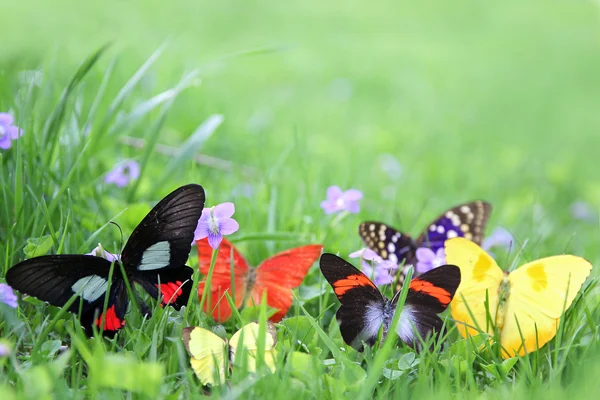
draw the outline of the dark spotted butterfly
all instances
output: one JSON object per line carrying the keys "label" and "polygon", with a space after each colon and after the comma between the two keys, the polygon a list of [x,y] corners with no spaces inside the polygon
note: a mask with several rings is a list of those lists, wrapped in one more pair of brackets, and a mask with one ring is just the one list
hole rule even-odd
{"label": "dark spotted butterfly", "polygon": [[359,235],[366,245],[384,259],[389,260],[404,266],[398,278],[398,287],[400,287],[406,274],[408,266],[416,264],[416,250],[420,247],[428,247],[434,252],[444,247],[444,242],[448,239],[455,237],[463,237],[481,245],[486,224],[489,218],[491,210],[491,205],[484,201],[474,201],[455,206],[437,217],[415,240],[410,236],[399,231],[383,223],[367,221],[359,225]]}
{"label": "dark spotted butterfly", "polygon": [[[177,189],[160,201],[148,214],[135,229],[122,252],[120,259],[129,282],[137,283],[154,298],[162,298],[162,304],[168,304],[177,309],[186,304],[191,291],[193,270],[185,265],[190,252],[195,230],[204,207],[205,194],[201,185],[190,184]],[[114,265],[112,279],[109,284],[111,262],[103,258],[90,255],[68,254],[42,256],[25,260],[7,271],[6,279],[9,285],[23,293],[36,297],[54,306],[63,307],[76,293],[78,297],[67,310],[80,315],[80,321],[89,336],[93,333],[92,326],[96,326],[106,336],[113,336],[124,324],[124,318],[129,302],[124,278],[118,265]],[[143,311],[149,313],[149,308],[141,301]],[[108,290],[108,300],[105,305]]]}

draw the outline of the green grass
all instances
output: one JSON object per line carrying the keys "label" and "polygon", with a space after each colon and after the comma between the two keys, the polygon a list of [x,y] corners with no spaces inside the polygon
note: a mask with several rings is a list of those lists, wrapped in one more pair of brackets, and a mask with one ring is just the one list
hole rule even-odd
{"label": "green grass", "polygon": [[[360,246],[356,226],[365,219],[383,219],[414,234],[445,207],[474,198],[487,199],[494,207],[488,230],[498,225],[509,228],[520,244],[529,241],[516,264],[565,251],[599,264],[600,223],[574,220],[568,210],[573,201],[583,200],[600,212],[600,182],[598,178],[600,67],[598,3],[590,1],[511,1],[495,4],[466,0],[444,3],[428,0],[416,4],[305,1],[201,2],[118,1],[93,4],[62,1],[51,2],[28,1],[1,3],[0,111],[12,109],[25,133],[10,151],[0,151],[0,277],[24,256],[28,240],[49,235],[51,253],[84,253],[100,242],[112,252],[121,247],[120,233],[108,221],[117,221],[127,236],[155,201],[183,183],[201,183],[207,191],[207,206],[234,200],[241,229],[232,238],[254,265],[279,250],[311,242],[323,242],[327,251],[346,255]],[[598,393],[600,297],[594,282],[567,314],[559,337],[540,351],[518,360],[512,370],[497,372],[498,359],[487,351],[475,352],[451,330],[445,348],[413,358],[407,348],[392,345],[360,354],[343,345],[333,317],[337,305],[322,277],[316,266],[308,275],[287,321],[279,325],[278,373],[253,376],[234,369],[228,386],[213,390],[213,396],[277,398],[293,394],[298,398],[392,397],[437,398],[590,398]],[[123,388],[131,390],[132,397],[187,398],[204,393],[194,376],[180,338],[184,325],[214,325],[194,304],[183,313],[157,308],[148,322],[132,309],[126,329],[116,341],[87,340],[71,315],[29,298],[21,301],[19,310],[0,309],[0,339],[15,348],[13,356],[0,360],[0,398],[88,397],[123,398]],[[360,214],[338,220],[324,215],[318,204],[331,184],[361,189],[365,194]],[[125,157],[142,162],[142,179],[124,190],[102,184],[104,174]],[[381,165],[384,154],[392,154],[402,166],[401,176],[386,174]],[[223,115],[223,123],[208,138],[199,127],[214,115]],[[229,335],[253,316],[245,312],[224,326]],[[44,76],[39,86],[22,79],[22,70],[39,70]],[[503,267],[513,265],[514,255],[497,255]],[[94,64],[93,53],[110,41],[111,45]],[[69,352],[58,356],[60,344],[69,346]]]}

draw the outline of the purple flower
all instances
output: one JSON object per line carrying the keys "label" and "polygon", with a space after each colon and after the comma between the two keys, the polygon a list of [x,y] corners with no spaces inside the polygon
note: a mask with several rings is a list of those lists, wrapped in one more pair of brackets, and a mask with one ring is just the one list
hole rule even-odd
{"label": "purple flower", "polygon": [[330,186],[327,190],[327,200],[321,202],[321,206],[327,215],[336,212],[345,210],[351,213],[358,213],[360,209],[358,202],[363,196],[361,191],[354,189],[350,189],[344,192],[337,186]]}
{"label": "purple flower", "polygon": [[0,342],[0,357],[5,357],[10,355],[11,353],[11,349],[7,344]]}
{"label": "purple flower", "polygon": [[223,235],[228,235],[234,233],[239,229],[239,225],[237,221],[231,218],[235,211],[234,203],[228,202],[209,208],[204,208],[194,235],[194,241],[196,241],[208,237],[209,244],[213,249],[217,249],[222,241]]}
{"label": "purple flower", "polygon": [[112,263],[112,262],[120,260],[120,256],[118,254],[114,254],[107,251],[103,248],[101,244],[97,244],[99,245],[90,252],[91,253],[86,253],[86,255],[91,255],[99,257],[104,258],[110,262]]}
{"label": "purple flower", "polygon": [[508,252],[515,243],[513,235],[506,229],[502,227],[496,227],[489,236],[484,239],[481,246],[483,250],[489,251],[493,247],[497,247],[504,248]]}
{"label": "purple flower", "polygon": [[[366,248],[354,252],[349,255],[350,258],[361,258],[361,266],[364,273],[373,280],[375,284],[379,286],[393,283],[395,273],[398,269],[398,265],[392,261],[388,260],[384,260],[372,250]],[[370,263],[366,261],[372,261]]]}
{"label": "purple flower", "polygon": [[444,248],[440,248],[434,253],[430,248],[424,247],[417,248],[416,255],[417,258],[416,273],[421,274],[438,267],[446,263]]}
{"label": "purple flower", "polygon": [[12,289],[9,285],[1,283],[0,284],[0,303],[8,305],[8,306],[13,308],[17,308],[18,305],[17,298]]}
{"label": "purple flower", "polygon": [[140,168],[138,162],[133,160],[129,160],[118,164],[105,176],[104,182],[108,184],[114,184],[120,187],[125,187],[131,182],[139,178],[140,174]]}
{"label": "purple flower", "polygon": [[14,119],[12,115],[8,113],[0,113],[0,149],[9,149],[12,145],[12,141],[16,140],[23,135],[23,131],[18,127],[13,125]]}
{"label": "purple flower", "polygon": [[590,205],[583,201],[576,201],[570,206],[570,210],[571,216],[575,219],[580,220],[588,222],[597,222],[598,218],[597,214],[594,210]]}

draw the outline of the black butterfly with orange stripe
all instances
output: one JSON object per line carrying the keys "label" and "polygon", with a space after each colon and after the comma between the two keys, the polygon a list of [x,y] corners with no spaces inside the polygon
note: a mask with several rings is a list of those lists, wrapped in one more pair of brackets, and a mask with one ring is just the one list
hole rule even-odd
{"label": "black butterfly with orange stripe", "polygon": [[[336,314],[342,337],[347,344],[361,351],[364,343],[371,346],[376,342],[379,330],[383,326],[383,337],[386,337],[393,318],[400,291],[389,301],[366,275],[352,265],[336,255],[325,253],[320,258],[321,271],[332,287],[341,305]],[[437,315],[445,310],[451,301],[460,283],[460,269],[453,265],[444,265],[429,271],[411,280],[404,306],[398,321],[396,332],[403,342],[417,350],[419,342],[416,332],[423,339],[440,333],[444,323]]]}
{"label": "black butterfly with orange stripe", "polygon": [[417,262],[416,255],[417,248],[422,247],[430,248],[434,253],[443,248],[446,240],[455,237],[464,237],[480,245],[483,239],[485,228],[491,212],[491,204],[482,200],[477,200],[457,205],[449,209],[434,219],[416,239],[407,234],[403,233],[384,223],[371,221],[364,222],[359,225],[359,235],[365,244],[385,260],[389,260],[404,267],[399,274],[398,284],[401,285],[410,265],[415,266]]}
{"label": "black butterfly with orange stripe", "polygon": [[[122,263],[129,282],[137,283],[154,298],[162,298],[162,305],[168,304],[177,309],[186,304],[191,292],[193,270],[186,265],[194,235],[205,201],[205,192],[201,185],[190,184],[177,189],[160,201],[139,224],[129,239],[118,262]],[[106,336],[112,337],[125,323],[124,319],[129,303],[124,277],[119,266],[114,265],[112,279],[109,283],[111,262],[103,258],[90,255],[51,255],[32,258],[16,265],[7,272],[6,279],[9,285],[23,293],[36,297],[58,307],[64,306],[74,294],[78,296],[68,310],[76,314],[81,310],[80,322],[88,334],[92,334],[94,324]],[[144,312],[149,312],[149,308],[139,298]],[[105,305],[106,294],[109,289],[108,300]]]}

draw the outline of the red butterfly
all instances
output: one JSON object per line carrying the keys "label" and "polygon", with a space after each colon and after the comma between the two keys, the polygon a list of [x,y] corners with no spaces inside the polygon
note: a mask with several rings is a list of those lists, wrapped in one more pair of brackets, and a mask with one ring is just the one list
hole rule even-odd
{"label": "red butterfly", "polygon": [[[293,298],[292,289],[297,287],[301,284],[309,269],[318,259],[323,249],[322,245],[308,245],[287,250],[279,253],[262,262],[258,267],[252,268],[235,246],[224,238],[220,245],[212,277],[211,290],[212,294],[205,299],[204,312],[211,313],[216,322],[224,322],[231,317],[232,311],[225,295],[226,291],[234,299],[236,308],[246,305],[257,305],[261,303],[263,292],[266,293],[266,301],[268,306],[279,310],[269,319],[274,322],[280,321],[291,307]],[[212,250],[206,238],[196,242],[198,250],[200,273],[207,277],[212,257]],[[202,297],[206,281],[201,281],[198,290],[199,298]],[[233,289],[231,279],[233,267]]]}

